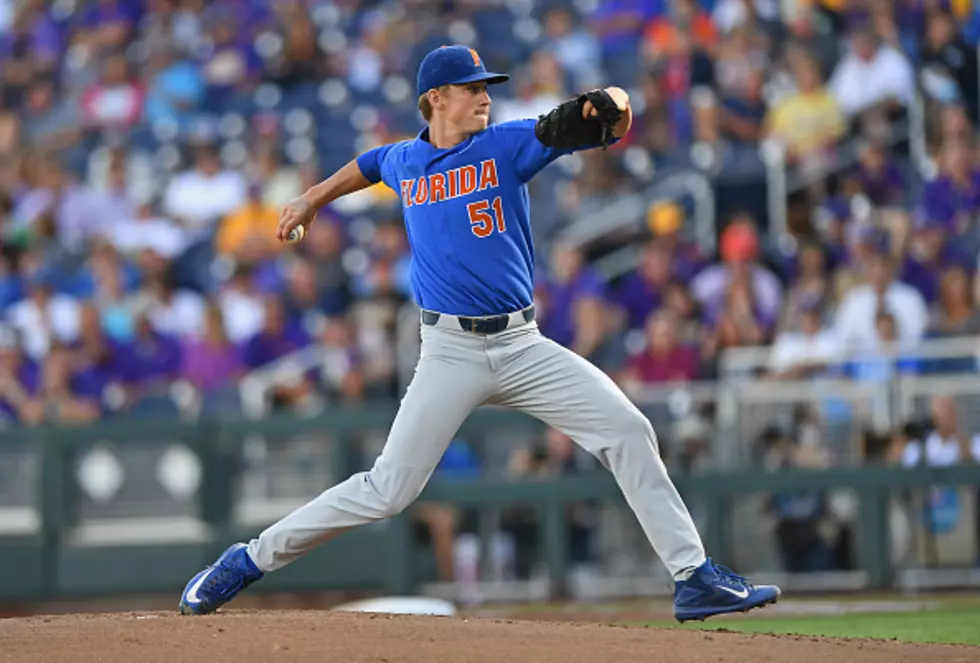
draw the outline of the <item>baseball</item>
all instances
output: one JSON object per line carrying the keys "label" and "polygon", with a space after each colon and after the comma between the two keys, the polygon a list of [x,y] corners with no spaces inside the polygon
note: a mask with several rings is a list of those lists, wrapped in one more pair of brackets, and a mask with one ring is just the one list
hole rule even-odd
{"label": "baseball", "polygon": [[303,239],[305,235],[305,226],[300,225],[290,231],[287,239],[291,242],[297,242]]}

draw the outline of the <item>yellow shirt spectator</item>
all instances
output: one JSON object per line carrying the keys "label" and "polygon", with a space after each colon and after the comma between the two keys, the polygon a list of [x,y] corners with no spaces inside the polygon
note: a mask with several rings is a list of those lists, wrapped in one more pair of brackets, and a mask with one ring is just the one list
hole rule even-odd
{"label": "yellow shirt spectator", "polygon": [[222,222],[215,240],[216,252],[222,255],[239,256],[249,248],[260,248],[265,252],[275,252],[283,247],[276,238],[279,214],[278,210],[257,200],[250,200],[241,207],[230,213]]}
{"label": "yellow shirt spectator", "polygon": [[773,107],[766,118],[767,135],[784,143],[791,158],[806,155],[841,137],[846,131],[845,119],[833,96],[822,84],[818,67],[810,57],[800,56],[794,61],[794,72],[798,91]]}
{"label": "yellow shirt spectator", "polygon": [[829,142],[835,140],[844,134],[845,128],[843,117],[832,95],[825,88],[813,91],[794,94],[779,104],[770,111],[767,121],[772,136],[783,141],[790,150],[800,154],[807,154]]}

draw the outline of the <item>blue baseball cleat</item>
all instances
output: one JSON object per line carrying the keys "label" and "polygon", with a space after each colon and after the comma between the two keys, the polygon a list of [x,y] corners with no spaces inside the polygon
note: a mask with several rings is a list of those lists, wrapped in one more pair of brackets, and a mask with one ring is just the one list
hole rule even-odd
{"label": "blue baseball cleat", "polygon": [[674,613],[677,621],[702,620],[715,615],[736,612],[745,612],[751,609],[774,603],[781,597],[781,590],[775,586],[755,586],[745,578],[738,575],[726,568],[715,564],[709,558],[704,564],[696,569],[689,579],[676,582],[674,596]]}
{"label": "blue baseball cleat", "polygon": [[182,594],[180,604],[180,612],[185,615],[203,615],[211,613],[233,598],[243,589],[262,578],[263,574],[249,557],[246,551],[247,547],[244,543],[236,543],[229,547],[215,562],[197,574],[189,581]]}

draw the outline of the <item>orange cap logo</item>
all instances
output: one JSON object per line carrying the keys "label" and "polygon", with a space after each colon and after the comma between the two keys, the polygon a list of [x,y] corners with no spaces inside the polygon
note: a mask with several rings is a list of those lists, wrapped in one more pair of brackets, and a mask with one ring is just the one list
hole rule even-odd
{"label": "orange cap logo", "polygon": [[474,63],[476,66],[480,66],[481,62],[478,54],[474,49],[470,48],[469,51],[473,59]]}

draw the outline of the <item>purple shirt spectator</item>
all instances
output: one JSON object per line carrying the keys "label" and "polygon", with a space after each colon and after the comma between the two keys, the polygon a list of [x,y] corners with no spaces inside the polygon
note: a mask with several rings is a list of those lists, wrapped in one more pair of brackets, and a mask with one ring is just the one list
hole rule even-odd
{"label": "purple shirt spectator", "polygon": [[606,289],[597,275],[589,269],[583,269],[567,283],[563,284],[552,281],[545,281],[540,288],[546,300],[546,310],[541,333],[567,348],[575,338],[575,307],[580,300],[592,298],[603,299],[606,294]]}
{"label": "purple shirt spectator", "polygon": [[633,357],[629,363],[629,367],[639,381],[645,384],[649,384],[676,381],[693,380],[698,377],[700,369],[700,356],[697,348],[687,345],[678,345],[667,354],[656,354],[649,352],[644,352]]}
{"label": "purple shirt spectator", "polygon": [[946,226],[947,230],[959,235],[967,230],[967,224],[980,209],[980,173],[974,173],[965,185],[959,186],[947,176],[943,175],[926,184],[922,194],[919,212],[921,223],[940,223]]}
{"label": "purple shirt spectator", "polygon": [[132,342],[115,345],[115,365],[119,367],[119,376],[125,384],[139,384],[161,379],[169,379],[178,377],[181,366],[181,346],[176,338],[150,330],[143,330]]}
{"label": "purple shirt spectator", "polygon": [[[41,386],[41,369],[39,365],[31,361],[27,357],[22,357],[16,375],[16,380],[20,387],[28,394],[35,397],[39,393]],[[18,417],[17,412],[13,405],[4,397],[0,397],[0,420],[13,421],[17,421]]]}
{"label": "purple shirt spectator", "polygon": [[83,19],[83,25],[88,28],[97,28],[114,24],[121,24],[131,30],[139,21],[143,11],[143,0],[97,0],[90,3]]}
{"label": "purple shirt spectator", "polygon": [[259,333],[246,343],[242,353],[245,364],[251,368],[257,368],[309,344],[311,338],[300,326],[286,322],[280,334],[274,334],[264,330]]}
{"label": "purple shirt spectator", "polygon": [[62,48],[62,35],[57,23],[45,12],[39,14],[33,23],[22,31],[13,31],[4,35],[0,35],[0,58],[5,59],[28,54],[34,59],[52,62],[57,60]]}
{"label": "purple shirt spectator", "polygon": [[[604,53],[609,54],[631,47],[641,35],[646,23],[666,13],[666,0],[607,0],[600,3],[589,19],[593,26],[593,32],[597,32]],[[594,30],[596,26],[601,26],[601,30]]]}
{"label": "purple shirt spectator", "polygon": [[952,244],[944,242],[934,257],[924,256],[920,258],[912,253],[905,258],[900,276],[900,280],[914,287],[920,292],[927,303],[933,304],[938,298],[940,280],[944,271],[948,268],[954,266],[959,266],[964,268],[968,274],[972,272],[973,265],[969,255]]}
{"label": "purple shirt spectator", "polygon": [[232,383],[244,372],[245,366],[240,353],[232,344],[216,345],[205,339],[189,339],[184,342],[182,375],[203,393],[209,393],[225,387]]}
{"label": "purple shirt spectator", "polygon": [[886,162],[877,170],[870,169],[861,164],[856,167],[852,175],[854,180],[873,203],[877,205],[900,205],[906,197],[906,187],[905,178],[900,168],[894,163]]}
{"label": "purple shirt spectator", "polygon": [[663,303],[663,295],[661,288],[649,282],[638,273],[634,272],[626,277],[616,293],[615,301],[626,311],[629,329],[638,329],[642,328],[650,314],[661,307]]}

